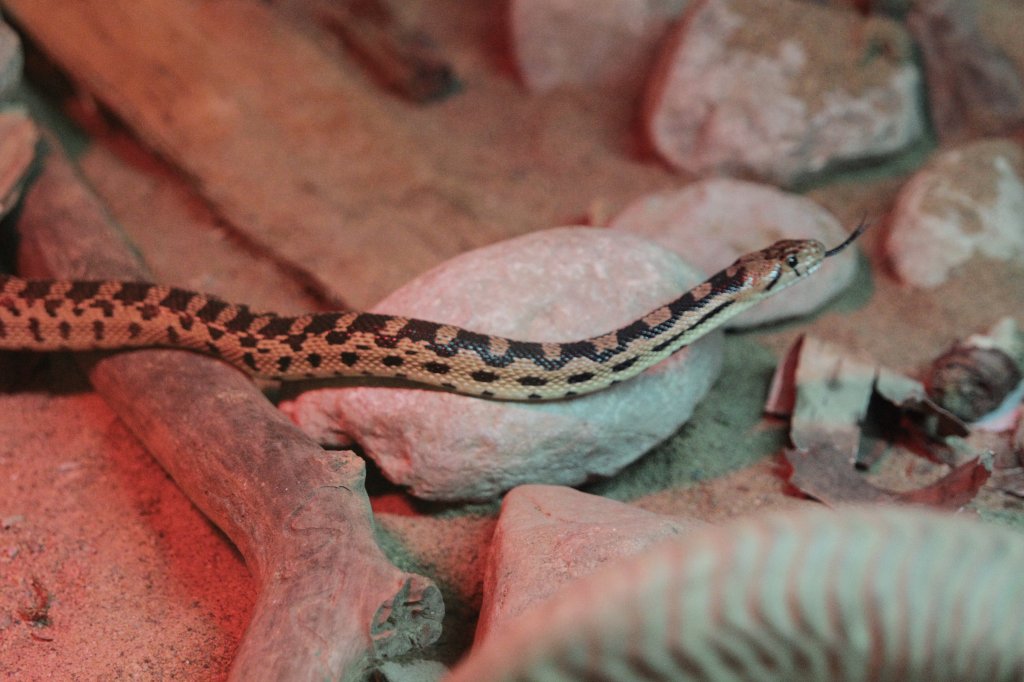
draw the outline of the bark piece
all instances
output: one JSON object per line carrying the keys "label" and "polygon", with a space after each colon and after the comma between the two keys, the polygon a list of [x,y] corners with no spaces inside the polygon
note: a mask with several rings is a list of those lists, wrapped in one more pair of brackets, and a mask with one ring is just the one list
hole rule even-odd
{"label": "bark piece", "polygon": [[850,466],[855,462],[860,440],[860,426],[866,415],[876,374],[876,364],[855,357],[828,343],[806,335],[800,347],[800,362],[796,371],[796,401],[791,423],[790,437],[795,447],[802,450],[813,450],[820,447],[834,448],[841,452]]}
{"label": "bark piece", "polygon": [[[295,429],[239,371],[211,359],[179,351],[149,350],[82,358],[95,387],[193,501],[236,543],[261,586],[255,611],[231,672],[234,680],[261,680],[357,677],[375,660],[432,643],[439,636],[443,605],[437,588],[427,578],[402,572],[388,562],[375,543],[368,500],[363,489],[364,464],[349,452],[326,452]],[[49,156],[41,176],[27,194],[20,225],[23,246],[20,263],[24,272],[38,276],[145,278],[146,272],[59,152]]]}
{"label": "bark piece", "polygon": [[875,392],[883,399],[905,414],[913,417],[924,429],[927,434],[939,438],[954,436],[962,437],[970,433],[967,425],[956,416],[935,403],[928,395],[923,383],[884,367],[879,367],[875,383]]}

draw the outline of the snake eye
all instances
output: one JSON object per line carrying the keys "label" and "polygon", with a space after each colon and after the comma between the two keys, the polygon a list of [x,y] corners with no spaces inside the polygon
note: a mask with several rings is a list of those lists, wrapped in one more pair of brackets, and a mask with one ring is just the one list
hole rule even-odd
{"label": "snake eye", "polygon": [[799,263],[799,260],[796,254],[789,254],[786,258],[786,262],[789,267],[796,269]]}

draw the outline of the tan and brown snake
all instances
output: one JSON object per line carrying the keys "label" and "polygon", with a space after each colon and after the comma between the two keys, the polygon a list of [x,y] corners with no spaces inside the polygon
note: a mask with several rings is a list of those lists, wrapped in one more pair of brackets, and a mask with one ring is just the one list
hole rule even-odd
{"label": "tan and brown snake", "polygon": [[863,221],[843,243],[830,250],[816,240],[785,240],[746,255],[672,301],[621,328],[589,339],[556,343],[522,341],[474,332],[460,327],[411,318],[362,312],[326,312],[295,316],[260,313],[198,292],[150,283],[121,281],[33,280],[0,274],[0,350],[79,351],[168,346],[202,352],[222,359],[258,377],[281,379],[303,379],[345,376],[396,378],[481,397],[506,400],[553,400],[593,392],[632,377],[711,331],[733,316],[815,272],[825,259],[847,248],[867,227]]}

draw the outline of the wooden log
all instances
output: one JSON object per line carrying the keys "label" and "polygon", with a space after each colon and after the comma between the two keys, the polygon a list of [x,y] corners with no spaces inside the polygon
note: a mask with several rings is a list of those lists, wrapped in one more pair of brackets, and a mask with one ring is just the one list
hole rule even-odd
{"label": "wooden log", "polygon": [[435,172],[404,128],[383,111],[356,74],[349,73],[262,3],[251,0],[183,1],[148,0],[3,0],[4,13],[26,31],[70,76],[120,117],[146,144],[186,172],[198,189],[245,239],[293,268],[302,270],[332,298],[360,308],[371,305],[412,276],[465,249],[494,241],[503,235],[474,220],[463,205],[435,183]]}
{"label": "wooden log", "polygon": [[384,0],[274,0],[274,5],[303,24],[318,24],[339,37],[348,49],[355,55],[382,86],[411,101],[421,103],[440,100],[459,91],[460,85],[452,66],[442,57],[430,38],[410,27],[402,26]]}
{"label": "wooden log", "polygon": [[[443,606],[438,589],[429,579],[401,571],[388,562],[374,541],[371,512],[363,484],[364,464],[350,452],[325,452],[284,418],[240,371],[214,360],[184,351],[149,350],[82,358],[93,385],[193,501],[238,546],[259,584],[259,598],[232,670],[232,680],[358,679],[378,660],[432,643],[439,635]],[[83,186],[66,158],[51,152],[39,178],[27,193],[19,225],[21,235],[20,268],[26,275],[103,278],[146,278],[146,273],[92,194]]]}

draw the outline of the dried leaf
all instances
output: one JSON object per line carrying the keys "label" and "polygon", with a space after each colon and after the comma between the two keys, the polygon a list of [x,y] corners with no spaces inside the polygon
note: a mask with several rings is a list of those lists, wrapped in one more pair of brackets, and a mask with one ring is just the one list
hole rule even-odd
{"label": "dried leaf", "polygon": [[819,447],[812,451],[788,448],[783,455],[793,468],[788,481],[803,493],[829,506],[859,503],[891,503],[897,501],[897,496],[875,487],[866,481],[850,462],[846,451],[824,447]]}
{"label": "dried leaf", "polygon": [[830,506],[855,503],[884,503],[901,502],[927,504],[947,508],[958,508],[970,501],[990,476],[991,456],[984,462],[978,456],[959,466],[935,483],[909,492],[894,492],[877,487],[864,478],[854,466],[860,445],[861,425],[866,416],[872,395],[876,393],[902,410],[926,416],[940,432],[966,434],[968,429],[961,422],[931,401],[920,383],[874,364],[853,357],[834,346],[811,337],[805,337],[791,348],[784,363],[776,373],[769,409],[780,412],[787,408],[788,394],[792,393],[791,439],[795,447],[786,451],[785,456],[792,468],[788,480],[800,491]]}
{"label": "dried leaf", "polygon": [[957,417],[934,402],[927,394],[924,387],[920,382],[880,366],[874,389],[878,395],[907,415],[912,415],[925,431],[933,437],[944,438],[951,436],[965,436],[970,432],[965,423]]}
{"label": "dried leaf", "polygon": [[798,364],[805,335],[800,335],[792,344],[776,367],[769,389],[769,393],[763,409],[766,414],[777,417],[789,417],[793,412],[796,399],[795,383],[796,379],[796,368]]}
{"label": "dried leaf", "polygon": [[977,457],[957,467],[933,484],[908,492],[891,492],[872,485],[852,466],[846,461],[845,453],[819,449],[816,453],[791,449],[786,451],[785,455],[793,470],[788,481],[802,492],[829,506],[836,506],[841,504],[898,502],[927,505],[947,509],[958,509],[972,500],[991,475],[990,464],[982,457]]}
{"label": "dried leaf", "polygon": [[971,501],[988,480],[991,474],[990,465],[984,458],[979,456],[953,469],[950,473],[931,485],[896,495],[899,501],[955,510]]}

